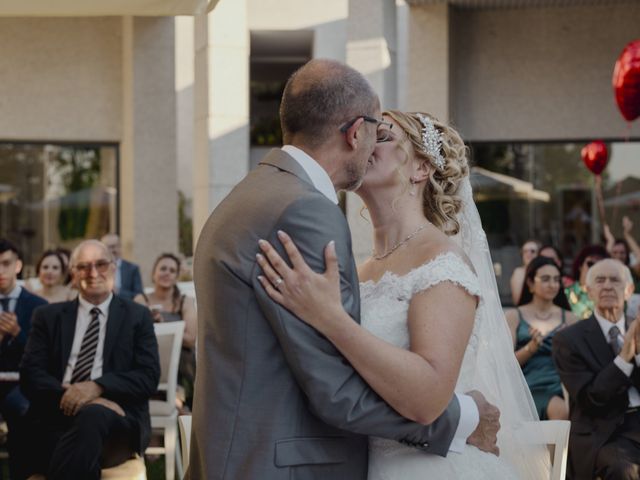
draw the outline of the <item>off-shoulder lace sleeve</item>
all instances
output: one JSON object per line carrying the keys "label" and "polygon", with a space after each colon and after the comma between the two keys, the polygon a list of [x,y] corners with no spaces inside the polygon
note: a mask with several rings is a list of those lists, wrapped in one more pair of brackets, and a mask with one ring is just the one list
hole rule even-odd
{"label": "off-shoulder lace sleeve", "polygon": [[451,282],[458,285],[480,300],[481,296],[480,286],[477,277],[466,262],[458,255],[452,252],[447,252],[437,256],[432,260],[417,268],[411,272],[409,281],[411,288],[411,297],[419,292],[424,291],[442,282]]}

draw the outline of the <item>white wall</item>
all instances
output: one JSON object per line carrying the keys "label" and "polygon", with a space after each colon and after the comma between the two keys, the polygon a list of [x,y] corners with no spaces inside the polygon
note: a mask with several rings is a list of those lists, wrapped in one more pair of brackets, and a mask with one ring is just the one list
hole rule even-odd
{"label": "white wall", "polygon": [[291,30],[314,29],[314,39],[313,58],[330,58],[345,61],[345,48],[347,41],[346,22],[348,15],[348,0],[303,1],[295,0],[248,0],[248,9],[247,13],[249,30]]}
{"label": "white wall", "polygon": [[[601,6],[472,10],[452,10],[452,88],[453,119],[467,140],[506,140],[623,138],[628,130],[615,104],[611,82],[614,63],[627,42],[640,38],[640,2],[633,4]],[[636,121],[631,135],[640,136],[640,125]]]}
{"label": "white wall", "polygon": [[103,17],[99,18],[0,18],[0,140],[61,140],[116,141],[121,135],[122,103],[122,31],[120,17]]}

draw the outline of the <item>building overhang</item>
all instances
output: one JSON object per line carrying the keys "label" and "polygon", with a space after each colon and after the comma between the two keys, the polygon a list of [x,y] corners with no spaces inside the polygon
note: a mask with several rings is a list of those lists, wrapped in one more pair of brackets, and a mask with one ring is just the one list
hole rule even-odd
{"label": "building overhang", "polygon": [[405,0],[408,5],[413,6],[442,5],[450,5],[456,7],[476,9],[495,8],[529,8],[552,7],[585,6],[610,5],[634,3],[638,0]]}
{"label": "building overhang", "polygon": [[15,17],[35,16],[40,17],[62,16],[66,17],[83,16],[162,16],[195,15],[206,13],[213,9],[219,0],[54,0],[1,0],[0,5],[0,16]]}

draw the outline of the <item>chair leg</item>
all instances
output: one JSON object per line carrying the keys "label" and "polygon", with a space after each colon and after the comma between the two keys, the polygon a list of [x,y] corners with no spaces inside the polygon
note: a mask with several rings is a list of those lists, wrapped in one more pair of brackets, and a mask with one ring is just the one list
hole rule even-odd
{"label": "chair leg", "polygon": [[[181,448],[175,448],[175,452],[176,468],[178,475],[178,480],[182,480],[184,476],[184,469],[181,455],[182,445]],[[175,441],[179,442],[179,438]]]}
{"label": "chair leg", "polygon": [[164,433],[165,461],[165,480],[174,480],[175,478],[176,433],[176,422],[173,422],[169,425],[165,426]]}

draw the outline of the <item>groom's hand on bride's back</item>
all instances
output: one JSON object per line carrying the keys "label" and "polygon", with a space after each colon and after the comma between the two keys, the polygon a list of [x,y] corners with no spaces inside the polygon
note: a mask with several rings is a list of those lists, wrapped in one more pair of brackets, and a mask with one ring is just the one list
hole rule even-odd
{"label": "groom's hand on bride's back", "polygon": [[500,428],[500,412],[498,408],[487,401],[481,392],[474,390],[467,393],[475,402],[478,408],[479,414],[479,422],[476,428],[468,438],[467,443],[475,446],[483,451],[499,455],[499,449],[497,445],[497,434]]}

